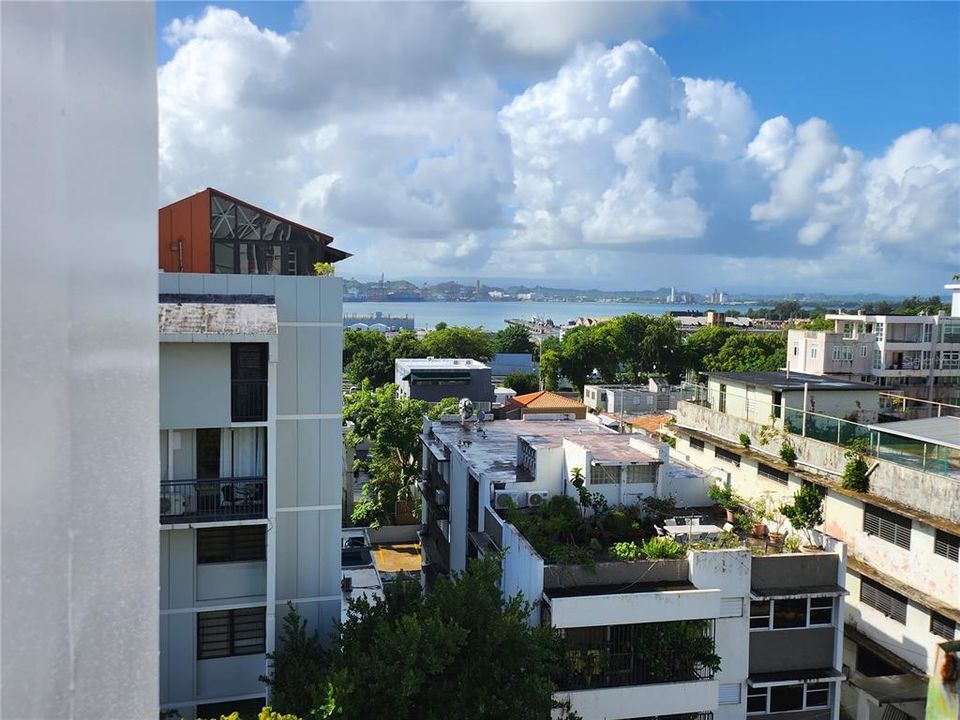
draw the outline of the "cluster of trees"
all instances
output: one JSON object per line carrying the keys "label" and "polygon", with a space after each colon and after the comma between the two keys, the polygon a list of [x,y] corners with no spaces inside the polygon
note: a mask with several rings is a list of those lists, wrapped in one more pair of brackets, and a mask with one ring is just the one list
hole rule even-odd
{"label": "cluster of trees", "polygon": [[[851,306],[843,305],[846,312],[856,312],[861,311],[865,314],[898,315],[936,314],[941,310],[948,310],[949,306],[937,294],[926,298],[915,296],[906,298],[899,302],[879,301],[866,302]],[[776,320],[807,319],[815,320],[834,310],[819,305],[812,308],[804,308],[800,302],[791,300],[777,302],[773,307],[753,307],[746,312],[747,317],[772,319]],[[740,315],[735,311],[727,311],[730,317]]]}
{"label": "cluster of trees", "polygon": [[601,381],[634,383],[644,376],[654,374],[664,375],[675,382],[681,379],[685,371],[763,371],[776,370],[784,366],[786,359],[786,341],[784,333],[743,333],[732,327],[707,327],[694,332],[684,340],[674,320],[668,316],[652,317],[628,314],[597,325],[578,327],[566,333],[562,341],[555,339],[545,340],[541,346],[540,373],[545,389],[557,389],[560,377],[567,377],[579,393],[583,386],[596,373]]}
{"label": "cluster of trees", "polygon": [[496,333],[489,333],[480,328],[473,328],[462,326],[448,326],[444,323],[439,323],[434,330],[421,339],[409,331],[402,331],[390,338],[374,330],[344,332],[343,363],[345,375],[355,386],[367,379],[374,388],[394,381],[394,361],[398,358],[420,358],[428,356],[450,358],[471,358],[485,363],[497,353],[534,353],[536,349],[526,328],[518,326],[511,326]]}
{"label": "cluster of trees", "polygon": [[554,716],[574,720],[577,716],[555,703],[552,676],[565,663],[562,640],[552,627],[527,625],[531,607],[520,595],[504,601],[498,588],[500,573],[499,556],[490,556],[470,563],[463,574],[438,579],[428,595],[423,592],[418,581],[401,574],[397,581],[384,586],[384,598],[371,601],[362,596],[351,601],[346,621],[338,624],[329,649],[324,651],[316,634],[307,635],[303,622],[292,608],[285,619],[280,647],[271,657],[270,696],[275,710],[306,717],[342,719],[447,720],[545,720]]}

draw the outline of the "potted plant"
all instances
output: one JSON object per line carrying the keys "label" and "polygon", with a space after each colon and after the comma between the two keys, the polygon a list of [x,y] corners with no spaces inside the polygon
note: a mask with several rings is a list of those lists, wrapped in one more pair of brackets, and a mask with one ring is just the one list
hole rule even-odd
{"label": "potted plant", "polygon": [[751,444],[751,440],[750,436],[746,433],[740,433],[739,437],[739,441],[741,445],[744,449],[749,449]]}
{"label": "potted plant", "polygon": [[784,505],[780,508],[781,513],[790,521],[792,527],[806,537],[807,543],[801,547],[801,551],[811,551],[820,549],[814,542],[812,532],[816,526],[823,522],[823,491],[811,483],[804,483],[798,491],[794,494],[792,503]]}
{"label": "potted plant", "polygon": [[797,454],[795,449],[789,441],[784,441],[781,446],[779,453],[780,458],[788,465],[793,467],[797,459]]}
{"label": "potted plant", "polygon": [[753,525],[751,531],[752,536],[759,539],[765,537],[768,533],[769,529],[765,521],[771,519],[772,513],[768,506],[768,500],[764,497],[753,499],[749,504],[753,520]]}
{"label": "potted plant", "polygon": [[785,553],[795,553],[800,552],[802,543],[800,537],[795,534],[789,534],[784,538],[782,551]]}
{"label": "potted plant", "polygon": [[722,508],[726,510],[727,522],[734,522],[734,511],[738,509],[740,505],[740,500],[733,492],[730,488],[725,485],[714,483],[708,489],[707,493],[709,498]]}

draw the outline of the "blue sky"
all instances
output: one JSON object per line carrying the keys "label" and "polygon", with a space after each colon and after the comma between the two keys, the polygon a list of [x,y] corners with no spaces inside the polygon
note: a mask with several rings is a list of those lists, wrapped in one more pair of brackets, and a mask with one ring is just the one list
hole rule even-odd
{"label": "blue sky", "polygon": [[[165,2],[157,3],[162,186],[166,202],[210,184],[323,229],[354,254],[343,270],[357,276],[492,277],[593,286],[606,280],[620,287],[702,283],[743,290],[934,292],[960,264],[960,2],[475,3],[227,3]],[[163,31],[180,20],[172,46]]]}

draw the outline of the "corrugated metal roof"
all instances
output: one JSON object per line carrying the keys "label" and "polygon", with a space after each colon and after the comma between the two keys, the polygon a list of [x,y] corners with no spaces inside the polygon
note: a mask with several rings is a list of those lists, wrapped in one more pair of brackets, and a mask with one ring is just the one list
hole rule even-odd
{"label": "corrugated metal roof", "polygon": [[161,335],[179,334],[233,335],[255,336],[274,335],[278,333],[276,304],[208,303],[159,303],[159,331]]}
{"label": "corrugated metal roof", "polygon": [[953,448],[960,449],[960,417],[946,416],[940,417],[876,424],[870,425],[871,429],[912,439]]}

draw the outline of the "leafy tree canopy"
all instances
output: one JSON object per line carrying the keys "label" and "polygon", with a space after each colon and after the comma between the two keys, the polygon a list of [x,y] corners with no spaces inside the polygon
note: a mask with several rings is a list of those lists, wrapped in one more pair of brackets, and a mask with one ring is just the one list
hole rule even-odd
{"label": "leafy tree canopy", "polygon": [[494,354],[494,344],[489,334],[480,328],[473,328],[457,326],[439,329],[429,333],[421,342],[421,347],[424,355],[447,358],[470,358],[483,362],[488,361]]}
{"label": "leafy tree canopy", "polygon": [[539,379],[535,373],[530,373],[514,372],[504,377],[501,386],[515,390],[519,396],[539,390]]}
{"label": "leafy tree canopy", "polygon": [[343,343],[343,363],[345,375],[354,384],[359,385],[366,380],[376,387],[392,381],[394,374],[393,359],[390,352],[389,342],[383,334],[373,330],[351,330],[344,332]]}
{"label": "leafy tree canopy", "polygon": [[706,356],[703,361],[704,369],[715,371],[738,372],[777,371],[786,364],[786,340],[784,332],[765,334],[737,333],[730,336],[717,352]]}
{"label": "leafy tree canopy", "polygon": [[527,625],[531,607],[520,597],[505,601],[496,586],[501,573],[497,556],[471,562],[466,571],[449,579],[441,577],[429,594],[424,595],[418,582],[405,576],[385,587],[385,597],[372,602],[361,596],[351,602],[347,620],[341,626],[333,648],[327,689],[328,699],[320,717],[350,719],[389,718],[393,720],[547,720],[554,707],[551,673],[562,659],[561,643],[553,628]]}
{"label": "leafy tree canopy", "polygon": [[549,390],[557,390],[559,385],[559,381],[561,370],[561,360],[560,351],[553,349],[546,349],[541,352],[539,368],[540,377],[543,382],[544,389]]}
{"label": "leafy tree canopy", "polygon": [[529,331],[526,327],[517,325],[511,325],[495,333],[495,350],[499,353],[534,353],[534,347]]}

